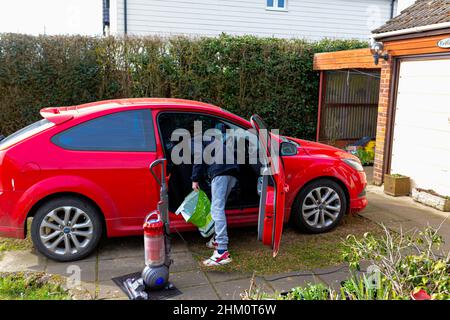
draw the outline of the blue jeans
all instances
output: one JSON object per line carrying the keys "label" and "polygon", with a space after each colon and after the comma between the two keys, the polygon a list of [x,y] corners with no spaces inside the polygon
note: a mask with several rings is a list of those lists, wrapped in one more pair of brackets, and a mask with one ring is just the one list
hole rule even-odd
{"label": "blue jeans", "polygon": [[228,250],[228,244],[227,223],[225,213],[225,207],[227,199],[232,189],[238,180],[232,176],[217,176],[212,180],[211,189],[211,193],[212,197],[211,204],[211,214],[215,224],[215,238],[218,245],[218,250]]}

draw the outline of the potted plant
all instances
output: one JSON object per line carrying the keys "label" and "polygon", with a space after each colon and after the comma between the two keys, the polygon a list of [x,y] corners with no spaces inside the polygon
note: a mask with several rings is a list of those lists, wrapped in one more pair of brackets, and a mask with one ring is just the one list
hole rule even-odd
{"label": "potted plant", "polygon": [[410,178],[402,175],[400,174],[385,174],[384,179],[384,192],[389,195],[394,196],[405,196],[409,194],[410,192]]}

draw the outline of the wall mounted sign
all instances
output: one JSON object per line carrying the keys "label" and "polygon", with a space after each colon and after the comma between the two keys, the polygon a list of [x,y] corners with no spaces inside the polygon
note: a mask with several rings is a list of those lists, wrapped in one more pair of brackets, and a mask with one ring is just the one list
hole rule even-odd
{"label": "wall mounted sign", "polygon": [[450,48],[450,38],[446,38],[441,40],[437,43],[438,47],[443,48],[445,49]]}

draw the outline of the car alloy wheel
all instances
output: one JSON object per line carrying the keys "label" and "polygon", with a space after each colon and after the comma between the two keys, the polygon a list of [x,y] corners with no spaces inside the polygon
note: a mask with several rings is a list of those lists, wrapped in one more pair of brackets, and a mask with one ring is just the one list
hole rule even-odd
{"label": "car alloy wheel", "polygon": [[39,227],[39,235],[42,242],[46,249],[57,255],[73,255],[80,252],[89,245],[93,237],[94,229],[93,223],[88,215],[81,209],[71,206],[64,206],[53,209],[45,215]]}
{"label": "car alloy wheel", "polygon": [[323,186],[324,187],[318,187],[310,191],[305,198],[302,205],[302,214],[305,222],[311,227],[318,229],[326,228],[334,223],[339,216],[341,209],[341,200],[339,194],[334,190],[332,188]]}

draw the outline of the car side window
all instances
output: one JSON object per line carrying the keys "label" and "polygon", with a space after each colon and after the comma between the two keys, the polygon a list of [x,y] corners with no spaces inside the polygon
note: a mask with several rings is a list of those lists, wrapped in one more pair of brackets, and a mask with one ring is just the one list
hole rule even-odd
{"label": "car side window", "polygon": [[128,152],[152,152],[156,151],[156,145],[153,125],[153,121],[150,109],[141,109],[143,110],[122,111],[97,118],[83,123],[62,132],[56,135],[52,138],[53,143],[65,149],[83,151],[105,151]]}

